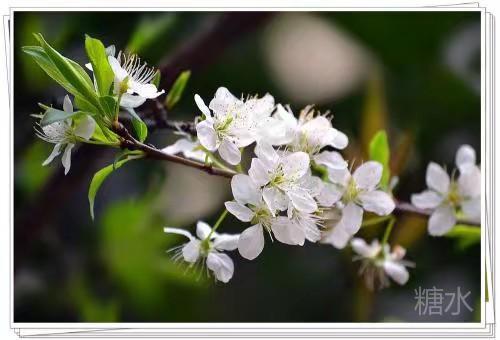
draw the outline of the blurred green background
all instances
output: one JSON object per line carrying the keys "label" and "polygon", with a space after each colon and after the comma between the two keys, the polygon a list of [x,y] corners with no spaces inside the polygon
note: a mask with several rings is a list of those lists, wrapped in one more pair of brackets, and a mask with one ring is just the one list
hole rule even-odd
{"label": "blurred green background", "polygon": [[[204,278],[198,280],[181,265],[174,263],[165,251],[183,240],[163,233],[164,225],[192,229],[198,219],[213,223],[230,194],[229,181],[176,165],[150,161],[131,162],[110,176],[99,192],[96,203],[96,222],[90,220],[86,193],[93,173],[114,160],[114,151],[85,144],[74,153],[71,172],[64,176],[58,159],[45,168],[40,165],[53,147],[35,138],[30,114],[38,113],[38,102],[60,106],[64,93],[19,47],[36,43],[31,33],[39,32],[64,55],[85,64],[84,33],[140,55],[151,65],[168,65],[161,81],[168,87],[183,69],[193,70],[183,97],[168,118],[191,120],[198,113],[192,97],[196,92],[208,101],[219,86],[227,86],[235,95],[272,93],[278,102],[290,104],[295,112],[307,104],[315,104],[320,110],[332,110],[334,126],[350,136],[350,145],[343,155],[358,162],[366,159],[367,143],[377,130],[386,129],[390,135],[392,172],[401,178],[395,194],[404,201],[424,188],[425,166],[431,159],[452,168],[456,149],[465,142],[480,150],[480,12],[336,12],[250,13],[18,12],[14,13],[14,147],[15,157],[14,218],[15,257],[14,316],[15,322],[237,322],[478,321],[480,298],[480,244],[471,240],[428,236],[424,219],[409,215],[399,218],[389,242],[408,247],[408,259],[417,262],[407,285],[372,293],[365,289],[357,275],[358,263],[352,263],[350,249],[340,251],[326,245],[308,244],[301,248],[268,242],[262,255],[256,261],[246,261],[234,252],[235,275],[228,285]],[[434,286],[452,292],[458,287],[471,293],[467,300],[475,309],[473,313],[463,309],[460,315],[419,316],[415,309],[415,289]],[[159,130],[152,133],[147,141],[162,148],[175,140],[171,132]],[[240,232],[243,225],[231,216],[220,227],[227,232]],[[363,230],[360,235],[369,239],[382,235],[383,225]]]}

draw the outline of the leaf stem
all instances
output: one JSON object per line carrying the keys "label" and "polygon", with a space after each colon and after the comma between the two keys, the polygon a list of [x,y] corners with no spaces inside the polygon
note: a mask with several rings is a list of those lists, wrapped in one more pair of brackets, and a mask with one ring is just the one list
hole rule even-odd
{"label": "leaf stem", "polygon": [[362,227],[366,227],[376,225],[390,219],[392,215],[388,215],[388,216],[375,217],[367,220],[362,223],[361,226]]}
{"label": "leaf stem", "polygon": [[394,225],[396,221],[395,217],[392,215],[388,215],[390,216],[389,221],[387,226],[381,243],[382,243],[382,246],[386,244],[392,231]]}
{"label": "leaf stem", "polygon": [[207,235],[207,240],[208,238],[209,240],[212,235],[220,225],[223,221],[227,215],[228,211],[229,210],[225,209],[224,210],[212,228],[208,236]]}

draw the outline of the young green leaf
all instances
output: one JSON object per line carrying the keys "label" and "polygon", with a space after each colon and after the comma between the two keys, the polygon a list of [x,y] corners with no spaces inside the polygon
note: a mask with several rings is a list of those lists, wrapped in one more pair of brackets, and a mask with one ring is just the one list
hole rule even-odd
{"label": "young green leaf", "polygon": [[190,77],[191,71],[183,71],[178,77],[174,83],[172,87],[168,93],[166,98],[165,103],[168,109],[172,109],[178,102],[181,98],[188,81]]}
{"label": "young green leaf", "polygon": [[97,39],[92,38],[87,35],[85,41],[85,47],[87,55],[92,65],[92,69],[95,76],[98,91],[101,96],[105,96],[109,94],[114,78],[114,74],[109,63],[105,48],[101,41]]}
{"label": "young green leaf", "polygon": [[75,96],[80,95],[97,106],[98,106],[97,99],[91,79],[80,66],[76,67],[76,63],[63,56],[46,42],[41,34],[35,34],[35,37],[38,41],[52,64],[64,80],[64,82],[68,83],[79,93],[73,93]]}
{"label": "young green leaf", "polygon": [[49,125],[56,122],[68,119],[78,114],[83,113],[80,111],[66,112],[66,111],[55,109],[51,107],[47,108],[40,122],[40,125],[43,126]]}
{"label": "young green leaf", "polygon": [[101,96],[103,97],[99,97],[99,101],[105,117],[106,117],[111,121],[115,119],[116,112],[117,100],[115,97],[111,96]]}
{"label": "young green leaf", "polygon": [[475,226],[465,225],[455,225],[449,232],[445,234],[446,237],[453,238],[457,240],[457,244],[460,249],[464,250],[467,248],[476,244],[480,244],[481,240],[481,228]]}
{"label": "young green leaf", "polygon": [[387,133],[383,130],[379,130],[373,137],[370,142],[369,147],[369,153],[370,159],[378,162],[382,164],[383,168],[383,172],[380,184],[381,189],[387,189],[389,183],[390,173],[389,165],[390,157],[390,150],[388,142]]}
{"label": "young green leaf", "polygon": [[157,70],[151,82],[154,85],[158,88],[159,88],[161,78],[161,74],[159,70]]}
{"label": "young green leaf", "polygon": [[139,140],[142,142],[146,139],[148,134],[148,130],[147,126],[143,121],[137,114],[134,109],[130,108],[127,108],[127,110],[131,116],[132,118],[132,124],[134,128],[134,130]]}
{"label": "young green leaf", "polygon": [[89,187],[88,194],[88,198],[91,218],[94,219],[94,204],[96,195],[100,187],[106,178],[115,170],[119,168],[128,161],[142,157],[140,154],[135,156],[130,156],[115,163],[109,165],[96,172],[93,177]]}

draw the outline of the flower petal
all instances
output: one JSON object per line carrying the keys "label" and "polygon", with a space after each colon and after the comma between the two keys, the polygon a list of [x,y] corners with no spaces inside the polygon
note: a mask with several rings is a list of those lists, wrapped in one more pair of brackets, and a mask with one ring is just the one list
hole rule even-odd
{"label": "flower petal", "polygon": [[251,260],[255,259],[262,251],[264,247],[264,240],[263,229],[261,224],[257,224],[248,228],[241,233],[238,243],[238,249],[240,254],[245,258]]}
{"label": "flower petal", "polygon": [[358,254],[365,258],[372,258],[378,255],[378,254],[382,249],[380,244],[377,239],[373,240],[371,244],[367,244],[365,240],[360,238],[353,238],[351,242],[351,246],[353,250],[354,251]]}
{"label": "flower petal", "polygon": [[94,119],[88,115],[83,116],[81,119],[75,127],[74,131],[75,135],[82,138],[86,140],[90,139],[94,133],[96,127],[96,123]]}
{"label": "flower petal", "polygon": [[326,243],[330,244],[336,248],[338,249],[342,249],[346,246],[348,242],[351,237],[351,234],[347,232],[341,227],[336,226],[332,229],[323,233],[321,240],[321,243]]}
{"label": "flower petal", "polygon": [[390,195],[383,191],[379,190],[364,192],[359,195],[359,199],[360,199],[364,210],[376,213],[378,215],[383,216],[388,215],[394,210],[395,206],[394,201]]}
{"label": "flower petal", "polygon": [[206,263],[208,268],[214,273],[217,280],[226,283],[231,279],[234,273],[234,264],[231,258],[226,254],[214,252],[210,252],[207,257]]}
{"label": "flower petal", "polygon": [[[481,173],[479,167],[473,165],[469,165],[466,171],[461,171],[460,175],[458,179],[458,184],[459,190],[461,195],[468,198],[472,198],[479,197],[481,193]],[[463,165],[462,168],[466,166],[467,165]]]}
{"label": "flower petal", "polygon": [[295,152],[283,158],[282,163],[282,167],[284,175],[288,178],[291,178],[297,180],[306,174],[309,169],[310,162],[309,155],[303,152]]}
{"label": "flower petal", "polygon": [[450,177],[442,167],[432,161],[427,167],[426,176],[426,182],[428,187],[444,195],[448,192],[450,184]]}
{"label": "flower petal", "polygon": [[183,257],[186,262],[193,263],[197,261],[200,255],[200,241],[197,239],[192,238],[188,243],[187,243],[183,246],[182,251]]}
{"label": "flower petal", "polygon": [[228,211],[242,222],[250,222],[254,216],[254,212],[245,206],[237,202],[233,201],[227,201],[229,202],[225,202],[225,206]]}
{"label": "flower petal", "polygon": [[273,222],[271,227],[273,234],[277,240],[283,243],[291,245],[303,245],[305,241],[305,233],[303,229],[295,222],[283,216],[280,216]]}
{"label": "flower petal", "polygon": [[327,183],[325,182],[322,189],[320,193],[316,198],[319,204],[325,207],[330,207],[334,204],[339,201],[343,194],[344,190],[337,185],[332,183]]}
{"label": "flower petal", "polygon": [[287,194],[296,209],[302,212],[309,213],[313,213],[318,209],[317,204],[313,197],[308,193],[308,191],[300,187],[296,187],[287,191]]}
{"label": "flower petal", "polygon": [[284,193],[279,190],[275,188],[271,187],[272,188],[263,188],[263,198],[268,207],[270,211],[274,214],[275,211],[282,211],[288,208],[289,199]]}
{"label": "flower petal", "polygon": [[439,194],[434,191],[430,190],[426,190],[422,192],[417,194],[412,194],[411,201],[413,205],[420,209],[434,209],[442,203],[443,197]]}
{"label": "flower petal", "polygon": [[238,247],[238,243],[240,235],[238,234],[217,234],[213,241],[213,245],[216,249],[221,250],[225,250],[230,251],[234,250]]}
{"label": "flower petal", "polygon": [[194,238],[187,230],[176,228],[165,227],[164,230],[165,233],[169,233],[181,235],[186,237],[190,239],[191,240],[195,239]]}
{"label": "flower petal", "polygon": [[274,148],[268,143],[262,141],[258,143],[257,143],[254,149],[254,153],[258,158],[264,164],[266,168],[274,168],[277,164],[279,158],[278,154]]}
{"label": "flower petal", "polygon": [[153,84],[144,84],[137,82],[134,81],[130,82],[130,89],[141,97],[149,99],[153,99],[158,97],[159,96],[164,93],[164,90],[158,91],[157,92],[157,87]]}
{"label": "flower petal", "polygon": [[197,94],[195,94],[194,98],[196,104],[205,117],[211,117],[211,113],[209,109],[206,105],[201,97]]}
{"label": "flower petal", "polygon": [[118,60],[113,56],[108,56],[108,60],[111,67],[115,76],[115,81],[117,80],[120,82],[124,80],[128,75],[127,71],[122,68]]}
{"label": "flower petal", "polygon": [[64,152],[62,156],[62,163],[65,170],[65,175],[69,172],[71,165],[71,151],[74,146],[74,144],[70,143],[66,145]]}
{"label": "flower petal", "polygon": [[213,120],[205,120],[200,122],[196,126],[197,136],[202,146],[203,146],[210,151],[215,151],[217,148],[217,136],[215,131],[213,127]]}
{"label": "flower petal", "polygon": [[231,182],[231,187],[233,195],[236,201],[242,204],[248,204],[257,205],[261,200],[261,193],[259,187],[255,183],[250,176],[241,174],[237,174],[232,177]]}
{"label": "flower petal", "polygon": [[269,170],[261,159],[257,158],[253,158],[251,162],[251,165],[249,170],[248,173],[251,178],[256,185],[260,187],[266,185],[270,180]]}
{"label": "flower petal", "polygon": [[63,103],[63,109],[65,112],[72,113],[73,111],[73,106],[71,100],[67,94],[64,98]]}
{"label": "flower petal", "polygon": [[332,129],[336,131],[330,144],[332,146],[338,149],[344,149],[348,144],[348,139],[347,135],[340,131],[335,129]]}
{"label": "flower petal", "polygon": [[342,210],[342,217],[338,225],[345,229],[345,231],[353,235],[358,232],[361,226],[363,215],[363,209],[354,203],[350,201]]}
{"label": "flower petal", "polygon": [[389,276],[396,282],[401,285],[405,285],[409,278],[409,274],[407,270],[404,265],[393,261],[384,261],[384,270],[387,274]]}
{"label": "flower petal", "polygon": [[334,169],[346,169],[347,167],[347,163],[339,152],[331,151],[324,151],[314,156],[314,161],[318,164],[326,166],[327,168]]}
{"label": "flower petal", "polygon": [[140,95],[135,95],[127,93],[124,93],[120,101],[120,106],[124,108],[135,108],[140,106],[145,102],[147,98],[139,96]]}
{"label": "flower petal", "polygon": [[456,222],[455,212],[452,206],[446,204],[442,205],[435,210],[430,217],[428,223],[428,230],[430,235],[435,236],[441,236],[445,234],[452,229]]}
{"label": "flower petal", "polygon": [[219,87],[216,92],[214,97],[209,104],[209,108],[214,112],[226,114],[234,107],[238,105],[242,105],[242,102],[236,98],[233,94],[231,94],[227,88],[223,87]]}
{"label": "flower petal", "polygon": [[[196,234],[199,239],[202,240],[206,239],[210,233],[212,229],[208,224],[202,221],[198,221],[197,223],[196,230]],[[216,236],[212,233],[212,237]]]}
{"label": "flower petal", "polygon": [[462,145],[458,150],[456,155],[456,159],[455,159],[457,167],[462,171],[463,168],[468,166],[469,165],[476,165],[476,154],[474,149],[469,145]]}
{"label": "flower petal", "polygon": [[60,154],[60,151],[62,144],[58,143],[56,144],[55,144],[53,149],[51,153],[47,159],[42,163],[42,166],[45,166],[52,162],[53,159]]}
{"label": "flower petal", "polygon": [[241,159],[241,155],[240,151],[237,146],[233,143],[226,139],[224,139],[218,149],[218,151],[222,159],[232,165],[236,165],[240,163]]}
{"label": "flower petal", "polygon": [[462,202],[461,207],[466,217],[479,223],[481,222],[481,202],[480,198],[473,198],[475,199],[466,200]]}
{"label": "flower petal", "polygon": [[381,179],[382,175],[383,169],[382,165],[378,162],[374,161],[369,161],[364,163],[360,166],[354,171],[353,177],[358,187],[359,188],[367,190],[373,190],[379,183]]}

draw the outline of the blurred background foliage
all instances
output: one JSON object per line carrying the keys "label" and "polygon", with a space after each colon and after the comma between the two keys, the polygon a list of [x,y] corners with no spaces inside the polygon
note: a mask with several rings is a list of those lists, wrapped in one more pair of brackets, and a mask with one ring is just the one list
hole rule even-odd
{"label": "blurred background foliage", "polygon": [[[198,218],[213,223],[230,193],[227,179],[211,177],[195,170],[152,161],[131,161],[110,176],[103,185],[96,200],[96,222],[91,222],[86,201],[88,185],[94,172],[113,161],[113,152],[85,144],[74,154],[72,171],[65,178],[57,161],[47,167],[40,166],[52,148],[34,137],[31,114],[38,113],[37,102],[60,105],[64,94],[19,48],[34,43],[33,32],[41,32],[51,44],[68,57],[85,64],[84,33],[141,55],[151,65],[167,65],[178,52],[198,44],[194,60],[204,60],[203,67],[198,63],[184,69],[193,70],[183,96],[168,118],[190,120],[198,113],[192,97],[196,92],[208,101],[219,86],[227,86],[234,94],[273,94],[278,102],[290,104],[295,112],[310,102],[334,114],[334,126],[350,135],[350,145],[343,156],[358,163],[367,158],[369,142],[378,129],[387,129],[391,151],[391,173],[401,178],[395,194],[403,200],[424,188],[425,165],[432,160],[452,168],[456,148],[467,142],[480,151],[480,13],[454,12],[401,12],[273,13],[253,26],[251,20],[241,20],[244,30],[225,30],[205,41],[204,34],[222,19],[238,15],[233,13],[19,12],[14,13],[14,34],[15,270],[15,322],[124,322],[237,321],[241,322],[408,321],[474,321],[479,315],[462,311],[461,315],[419,316],[414,309],[416,287],[436,287],[455,292],[457,286],[471,292],[469,304],[479,306],[480,286],[480,247],[475,236],[460,228],[447,238],[433,238],[426,235],[425,219],[410,215],[399,217],[390,241],[408,248],[408,258],[418,263],[407,285],[373,293],[365,289],[357,276],[357,264],[352,263],[350,250],[339,251],[326,245],[308,244],[301,248],[271,243],[256,261],[245,261],[234,252],[235,276],[229,284],[216,283],[174,262],[166,251],[182,240],[162,233],[165,225],[193,229]],[[158,130],[148,136],[148,142],[164,147],[176,139],[170,132]],[[367,240],[382,235],[384,226],[374,226],[360,232]],[[228,232],[240,232],[242,224],[228,217],[221,228]],[[161,75],[170,85],[181,70]]]}

